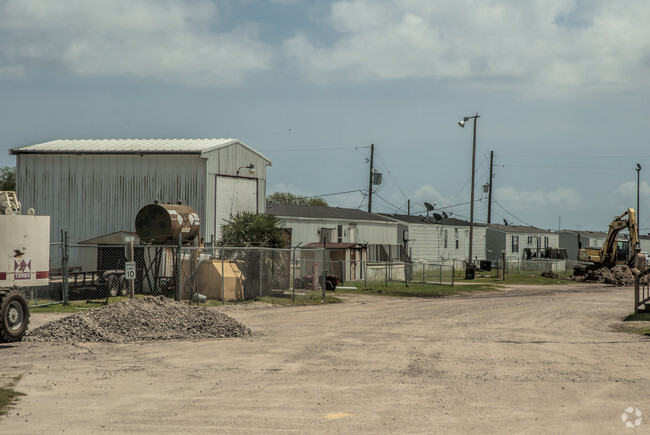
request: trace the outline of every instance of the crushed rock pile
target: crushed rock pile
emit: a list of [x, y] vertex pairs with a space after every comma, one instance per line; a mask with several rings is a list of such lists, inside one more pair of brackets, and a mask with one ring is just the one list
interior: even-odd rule
[[555, 279], [564, 279], [581, 282], [586, 282], [606, 284], [621, 286], [630, 286], [635, 284], [635, 274], [636, 270], [632, 269], [625, 265], [618, 265], [612, 268], [603, 267], [598, 269], [587, 271], [586, 275], [578, 276], [561, 277], [553, 272], [545, 272], [541, 274], [542, 276]]
[[182, 339], [206, 339], [230, 337], [241, 337], [251, 335], [250, 329], [234, 319], [214, 309], [187, 305], [160, 296], [132, 299], [74, 314], [46, 324], [29, 332], [24, 339], [28, 341], [50, 341], [74, 343], [79, 342], [103, 342], [122, 343], [138, 341]]

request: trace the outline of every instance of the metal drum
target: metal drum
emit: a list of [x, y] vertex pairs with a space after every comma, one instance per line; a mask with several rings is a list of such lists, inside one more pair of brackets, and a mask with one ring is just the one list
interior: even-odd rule
[[199, 234], [200, 226], [200, 220], [198, 215], [190, 206], [171, 204], [149, 204], [141, 209], [136, 216], [135, 225], [136, 231], [141, 241], [148, 243], [161, 244], [174, 244], [178, 243], [178, 236], [180, 233], [182, 244], [191, 241]]

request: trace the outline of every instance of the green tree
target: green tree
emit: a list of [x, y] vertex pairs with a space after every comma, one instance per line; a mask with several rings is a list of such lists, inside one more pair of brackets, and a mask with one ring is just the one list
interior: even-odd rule
[[15, 167], [5, 167], [0, 169], [0, 191], [16, 191], [16, 171]]
[[267, 196], [267, 201], [277, 203], [295, 205], [329, 206], [328, 204], [324, 199], [317, 197], [312, 197], [308, 198], [303, 196], [295, 195], [291, 193], [287, 192], [276, 192]]
[[286, 242], [283, 236], [282, 230], [279, 225], [279, 219], [276, 215], [245, 212], [239, 212], [228, 221], [221, 229], [221, 237], [218, 243], [221, 246], [238, 247], [259, 247], [282, 248], [286, 247]]

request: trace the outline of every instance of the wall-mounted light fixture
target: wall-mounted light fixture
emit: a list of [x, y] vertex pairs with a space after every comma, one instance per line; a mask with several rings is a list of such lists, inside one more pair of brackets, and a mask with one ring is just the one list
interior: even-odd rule
[[249, 174], [251, 174], [251, 175], [255, 173], [255, 168], [253, 163], [250, 163], [250, 164], [246, 166], [242, 166], [238, 168], [237, 172], [237, 176], [239, 176], [239, 173], [241, 169], [246, 168], [249, 170]]

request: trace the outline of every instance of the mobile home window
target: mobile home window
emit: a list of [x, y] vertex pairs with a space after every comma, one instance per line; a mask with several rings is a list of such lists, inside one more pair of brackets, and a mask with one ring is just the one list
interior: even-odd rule
[[459, 238], [458, 229], [455, 229], [455, 249], [459, 249]]
[[519, 237], [514, 235], [512, 237], [512, 252], [518, 252], [519, 250]]
[[443, 244], [444, 248], [447, 248], [448, 246], [448, 230], [446, 229], [444, 230], [443, 239]]

